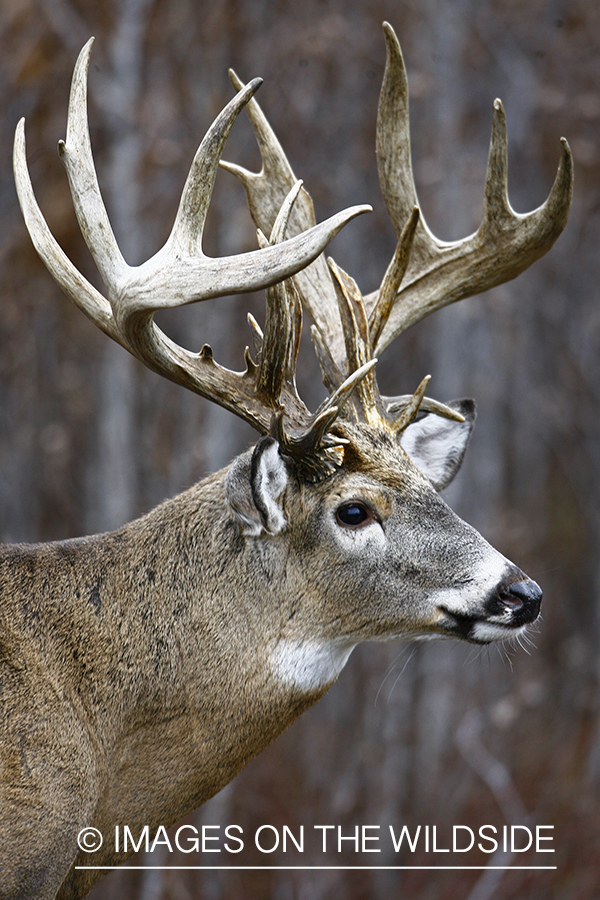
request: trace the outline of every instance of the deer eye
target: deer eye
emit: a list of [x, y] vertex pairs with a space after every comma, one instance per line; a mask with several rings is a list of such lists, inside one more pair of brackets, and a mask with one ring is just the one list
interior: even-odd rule
[[366, 524], [369, 520], [373, 519], [372, 511], [363, 503], [356, 501], [350, 501], [340, 506], [336, 512], [336, 518], [341, 525], [351, 528], [358, 528]]

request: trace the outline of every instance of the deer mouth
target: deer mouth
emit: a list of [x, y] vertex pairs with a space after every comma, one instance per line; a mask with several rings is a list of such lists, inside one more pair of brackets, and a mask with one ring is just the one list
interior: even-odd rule
[[542, 597], [542, 591], [538, 584], [530, 579], [525, 579], [499, 586], [484, 602], [481, 614], [470, 614], [454, 611], [445, 606], [439, 606], [444, 616], [441, 626], [444, 632], [468, 641], [484, 644], [517, 636], [536, 620], [539, 616]]

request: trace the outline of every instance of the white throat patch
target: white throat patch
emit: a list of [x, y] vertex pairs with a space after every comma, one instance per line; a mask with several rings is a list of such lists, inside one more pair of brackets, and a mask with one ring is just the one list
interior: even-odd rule
[[279, 641], [271, 655], [271, 664], [278, 679], [288, 688], [295, 688], [305, 693], [321, 690], [329, 685], [336, 679], [346, 663], [356, 643], [340, 639], [320, 642], [312, 640], [303, 641], [283, 640]]

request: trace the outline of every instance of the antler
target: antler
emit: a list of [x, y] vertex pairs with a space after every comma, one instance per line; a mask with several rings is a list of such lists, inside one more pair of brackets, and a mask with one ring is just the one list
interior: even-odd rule
[[[485, 184], [483, 221], [476, 233], [462, 240], [448, 243], [439, 240], [431, 233], [422, 215], [417, 226], [406, 276], [375, 347], [379, 353], [403, 331], [437, 309], [512, 279], [549, 250], [566, 225], [572, 199], [573, 177], [572, 157], [567, 141], [562, 137], [562, 153], [556, 178], [546, 202], [535, 211], [522, 215], [515, 213], [509, 203], [507, 191], [507, 140], [505, 116], [500, 100], [495, 100], [491, 140]], [[387, 60], [380, 98], [377, 127], [377, 155], [381, 188], [394, 228], [399, 236], [413, 208], [418, 204], [411, 166], [407, 76], [398, 40], [391, 26], [384, 22], [387, 51]], [[377, 292], [366, 298], [368, 306], [376, 300]]]
[[[213, 260], [202, 252], [203, 231], [218, 164], [224, 144], [236, 117], [263, 81], [257, 78], [238, 93], [214, 121], [200, 145], [187, 178], [171, 234], [161, 250], [141, 266], [129, 266], [121, 254], [104, 207], [93, 162], [87, 118], [87, 75], [93, 39], [82, 49], [74, 70], [70, 97], [66, 142], [59, 142], [59, 152], [65, 166], [80, 228], [108, 290], [106, 299], [76, 269], [55, 241], [36, 202], [27, 168], [23, 119], [18, 125], [15, 138], [14, 167], [18, 194], [25, 221], [36, 249], [53, 276], [74, 302], [105, 332], [153, 370], [231, 410], [264, 434], [276, 427], [290, 453], [298, 445], [311, 448], [318, 457], [341, 443], [326, 438], [324, 432], [354, 387], [374, 363], [353, 374], [324, 414], [311, 415], [296, 393], [294, 376], [300, 317], [299, 306], [291, 283], [279, 284], [313, 261], [346, 223], [371, 207], [355, 206], [287, 240], [283, 240], [289, 216], [302, 184], [291, 184], [268, 230], [270, 241], [262, 238], [260, 250]], [[217, 364], [208, 344], [195, 354], [173, 343], [152, 321], [156, 311], [228, 294], [251, 291], [269, 287], [267, 329], [257, 365], [246, 350], [246, 371], [237, 374]], [[282, 408], [287, 418], [284, 429]]]
[[[162, 250], [141, 266], [129, 267], [120, 253], [101, 197], [93, 162], [87, 120], [87, 76], [92, 40], [84, 47], [76, 64], [71, 91], [66, 141], [59, 144], [81, 230], [107, 287], [107, 300], [72, 265], [52, 236], [36, 202], [27, 169], [23, 120], [16, 129], [14, 160], [17, 188], [25, 220], [38, 253], [62, 288], [100, 328], [154, 370], [233, 411], [262, 433], [273, 433], [287, 453], [300, 462], [312, 477], [320, 477], [338, 463], [343, 440], [327, 433], [338, 414], [384, 426], [397, 434], [422, 410], [462, 420], [458, 411], [424, 397], [429, 377], [424, 378], [414, 394], [390, 399], [380, 396], [374, 372], [377, 355], [406, 328], [443, 306], [513, 278], [549, 249], [566, 224], [572, 196], [572, 158], [565, 139], [557, 176], [548, 199], [540, 208], [523, 216], [513, 212], [507, 197], [507, 142], [503, 106], [496, 100], [485, 187], [484, 218], [477, 232], [461, 241], [445, 243], [433, 236], [419, 211], [411, 164], [407, 79], [399, 44], [391, 26], [384, 22], [387, 56], [377, 121], [377, 151], [381, 189], [398, 238], [397, 249], [378, 290], [364, 297], [353, 280], [321, 252], [346, 222], [371, 207], [352, 207], [316, 226], [312, 200], [295, 177], [282, 148], [253, 96], [262, 80], [243, 85], [232, 71], [230, 75], [238, 93], [213, 123], [199, 147], [186, 182], [172, 231]], [[267, 317], [264, 334], [253, 320], [257, 363], [246, 349], [246, 371], [237, 374], [216, 364], [208, 344], [195, 354], [173, 343], [152, 321], [156, 310], [267, 287]], [[264, 162], [259, 174], [222, 162], [242, 182], [259, 235], [258, 251], [216, 260], [204, 256], [201, 245], [204, 225], [220, 156], [235, 118], [246, 107]], [[313, 320], [312, 335], [329, 397], [313, 416], [296, 393], [295, 370], [303, 304]]]
[[[435, 238], [419, 211], [411, 164], [407, 77], [398, 41], [390, 24], [384, 23], [387, 57], [377, 120], [377, 154], [381, 189], [398, 238], [398, 246], [379, 289], [363, 298], [355, 282], [333, 264], [328, 272], [323, 256], [293, 278], [313, 322], [312, 334], [326, 387], [333, 391], [360, 360], [369, 360], [384, 350], [399, 334], [438, 308], [510, 280], [548, 251], [566, 224], [572, 198], [573, 172], [571, 152], [564, 137], [558, 173], [547, 201], [538, 209], [523, 216], [512, 211], [507, 194], [507, 143], [505, 117], [500, 100], [495, 100], [492, 134], [485, 185], [484, 216], [478, 232], [458, 242], [446, 243]], [[264, 162], [259, 174], [222, 162], [243, 183], [255, 224], [266, 229], [276, 213], [277, 205], [295, 179], [284, 152], [255, 100], [251, 100], [246, 107]], [[384, 421], [394, 432], [404, 428], [421, 409], [460, 419], [455, 410], [423, 398], [428, 379], [422, 381], [414, 395], [387, 400], [379, 395], [373, 371], [362, 381], [351, 406], [354, 416], [369, 421]], [[315, 221], [311, 198], [304, 192], [291, 224], [294, 234]], [[235, 87], [242, 87], [238, 78], [230, 72]]]

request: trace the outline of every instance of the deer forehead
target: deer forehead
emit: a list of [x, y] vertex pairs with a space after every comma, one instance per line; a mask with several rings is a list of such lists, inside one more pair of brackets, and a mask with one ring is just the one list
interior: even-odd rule
[[376, 427], [364, 424], [353, 425], [345, 424], [339, 430], [348, 443], [344, 451], [344, 471], [349, 474], [354, 473], [365, 476], [395, 490], [404, 490], [415, 484], [431, 484], [413, 462], [406, 450], [395, 435], [391, 434], [385, 427]]
[[421, 497], [435, 493], [430, 483], [412, 462], [406, 452], [395, 440], [388, 442], [388, 435], [383, 431], [383, 439], [380, 444], [376, 436], [368, 433], [360, 443], [354, 440], [346, 451], [347, 462], [333, 478], [319, 486], [318, 493], [322, 496], [327, 507], [335, 507], [341, 503], [354, 499], [362, 499], [372, 504], [384, 519], [392, 514], [395, 502], [400, 498]]

